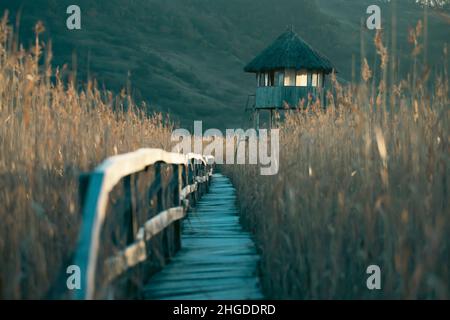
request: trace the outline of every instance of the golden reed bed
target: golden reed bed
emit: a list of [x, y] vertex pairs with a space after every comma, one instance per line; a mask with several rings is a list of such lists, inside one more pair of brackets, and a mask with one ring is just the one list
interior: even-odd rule
[[[449, 267], [450, 245], [449, 176], [449, 110], [448, 56], [447, 47], [443, 45], [443, 60], [432, 69], [420, 68], [415, 62], [407, 79], [392, 81], [397, 76], [389, 73], [391, 60], [380, 33], [375, 37], [375, 45], [380, 59], [379, 82], [372, 82], [373, 72], [365, 59], [361, 84], [343, 87], [333, 80], [334, 95], [329, 94], [326, 111], [312, 101], [306, 101], [307, 108], [287, 112], [285, 121], [280, 125], [280, 173], [275, 176], [261, 176], [257, 167], [238, 165], [224, 168], [237, 188], [243, 218], [254, 232], [262, 254], [261, 273], [265, 291], [270, 298], [291, 299], [369, 299], [384, 298], [407, 299], [448, 299], [450, 295], [450, 271]], [[422, 23], [409, 32], [413, 61], [421, 58]], [[373, 264], [381, 267], [381, 290], [368, 290], [366, 268]]]

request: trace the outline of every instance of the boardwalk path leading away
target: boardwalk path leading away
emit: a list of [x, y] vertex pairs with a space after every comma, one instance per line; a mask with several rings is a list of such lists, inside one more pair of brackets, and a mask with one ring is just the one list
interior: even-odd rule
[[191, 300], [202, 299], [222, 300], [231, 299], [263, 299], [257, 274], [257, 265], [259, 258], [256, 251], [254, 243], [249, 233], [244, 231], [239, 221], [235, 190], [228, 178], [220, 174], [214, 174], [209, 192], [202, 197], [193, 211], [189, 213], [189, 218], [183, 222], [182, 243], [182, 248], [164, 269], [152, 277], [151, 281], [145, 286], [144, 295], [146, 299], [187, 299]]

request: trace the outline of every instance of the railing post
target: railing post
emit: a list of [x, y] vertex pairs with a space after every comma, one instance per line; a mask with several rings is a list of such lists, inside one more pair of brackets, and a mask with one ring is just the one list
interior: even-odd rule
[[[181, 166], [179, 165], [173, 165], [173, 178], [177, 181], [176, 185], [174, 189], [173, 199], [174, 205], [175, 207], [180, 206], [180, 197], [182, 182], [182, 177]], [[182, 221], [178, 220], [174, 222], [174, 247], [175, 251], [178, 251], [181, 247], [181, 222]]]
[[[152, 218], [153, 208], [152, 209], [153, 203], [153, 198], [158, 195], [159, 190], [161, 186], [161, 176], [160, 163], [156, 163], [152, 166], [153, 168], [154, 174], [153, 181], [149, 188], [147, 192], [147, 198], [149, 201], [148, 207], [150, 208], [150, 212], [147, 212], [146, 220]], [[146, 242], [146, 246], [147, 256], [149, 257], [153, 257], [155, 256], [154, 251], [150, 245]], [[158, 212], [160, 208], [159, 205], [159, 201], [157, 198], [156, 205], [157, 205], [156, 210]]]
[[[156, 212], [160, 212], [164, 210], [164, 192], [162, 183], [162, 179], [161, 170], [162, 164], [161, 162], [157, 162], [156, 164], [155, 162], [155, 183], [158, 189], [157, 193], [156, 194]], [[168, 242], [167, 235], [167, 229], [162, 231], [163, 250], [162, 255], [163, 253], [164, 258], [167, 258], [167, 240]]]
[[[195, 180], [194, 175], [195, 175], [194, 168], [195, 168], [193, 162], [192, 164], [192, 160], [189, 160], [189, 162], [187, 170], [187, 185], [191, 185], [193, 184]], [[189, 198], [191, 204], [192, 202], [192, 205], [195, 205], [195, 192], [191, 193], [190, 192]]]
[[155, 164], [155, 183], [158, 187], [157, 196], [157, 212], [160, 212], [164, 210], [163, 199], [163, 190], [162, 186], [161, 169], [161, 162], [160, 164], [159, 162]]
[[194, 162], [193, 169], [193, 183], [197, 185], [195, 192], [193, 194], [194, 199], [194, 203], [197, 204], [198, 199], [199, 189], [200, 186], [196, 179], [198, 175], [198, 167], [197, 160], [194, 159], [193, 162]]
[[207, 178], [207, 179], [205, 183], [205, 192], [208, 193], [209, 191], [210, 176], [209, 175], [209, 166], [207, 163], [205, 166], [205, 175]]
[[[203, 180], [205, 177], [205, 166], [202, 161], [201, 165], [200, 163], [199, 166], [199, 174]], [[205, 181], [201, 183], [201, 195], [203, 195], [206, 191], [205, 187], [206, 179]]]
[[[132, 175], [127, 175], [129, 176], [124, 177], [123, 184], [124, 187], [125, 217], [127, 232], [126, 236], [127, 236], [126, 242], [128, 246], [135, 241], [138, 227], [135, 215], [135, 208], [133, 198]], [[138, 291], [138, 285], [133, 281], [133, 277], [128, 274], [126, 280], [125, 285], [125, 289], [128, 294], [135, 295]]]
[[[165, 207], [166, 193], [163, 187], [162, 182], [162, 163], [155, 163], [155, 174], [158, 178], [157, 183], [160, 186], [157, 193], [157, 213], [164, 211]], [[166, 261], [170, 256], [170, 233], [169, 235], [170, 228], [167, 228], [162, 231], [163, 255]]]
[[82, 211], [85, 205], [86, 195], [88, 190], [90, 175], [89, 173], [82, 173], [79, 177], [78, 193], [79, 197], [79, 203], [81, 211]]
[[131, 182], [131, 175], [124, 177], [124, 191], [125, 213], [125, 217], [127, 232], [127, 244], [130, 244], [134, 242], [137, 231], [137, 226], [134, 215], [133, 201], [132, 198], [133, 196]]

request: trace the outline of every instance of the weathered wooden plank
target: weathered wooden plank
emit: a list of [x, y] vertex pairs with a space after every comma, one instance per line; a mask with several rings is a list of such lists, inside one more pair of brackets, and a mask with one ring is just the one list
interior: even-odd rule
[[[157, 278], [153, 279], [152, 282], [154, 284], [161, 282], [166, 282], [171, 281], [173, 282], [202, 280], [209, 279], [209, 280], [222, 279], [234, 279], [236, 274], [234, 270], [229, 268], [223, 268], [219, 269], [190, 269], [183, 272], [176, 273], [172, 273], [171, 277]], [[247, 274], [243, 273], [242, 278], [254, 278], [255, 276], [254, 272], [248, 272]]]
[[172, 290], [161, 291], [153, 296], [150, 292], [148, 298], [152, 299], [171, 300], [236, 300], [236, 297], [240, 297], [239, 300], [256, 300], [264, 298], [260, 290], [259, 290], [257, 281], [253, 280], [248, 282], [246, 287], [243, 290], [242, 286], [218, 286], [214, 287], [210, 286], [208, 290], [201, 290], [197, 287], [190, 287], [192, 288], [176, 292]]
[[190, 293], [194, 294], [199, 293], [210, 294], [211, 299], [214, 299], [214, 294], [219, 293], [224, 290], [228, 290], [232, 289], [237, 290], [237, 294], [241, 295], [249, 290], [253, 290], [258, 285], [257, 280], [253, 277], [241, 278], [243, 277], [238, 278], [235, 276], [223, 279], [219, 278], [209, 279], [197, 279], [185, 281], [166, 281], [159, 283], [158, 287], [154, 288], [150, 294], [154, 296], [177, 295]]
[[[208, 274], [220, 277], [221, 273], [228, 272], [236, 274], [234, 266], [214, 265], [192, 265], [189, 269], [185, 269], [181, 264], [176, 266], [171, 266], [171, 276], [163, 276], [159, 274], [152, 278], [151, 282], [165, 281], [164, 279], [176, 278], [177, 274], [189, 276], [194, 274], [198, 276], [204, 274]], [[245, 277], [249, 275], [254, 276], [255, 271], [252, 264], [252, 268], [242, 268], [241, 271], [242, 275]], [[153, 290], [149, 286], [148, 290]]]

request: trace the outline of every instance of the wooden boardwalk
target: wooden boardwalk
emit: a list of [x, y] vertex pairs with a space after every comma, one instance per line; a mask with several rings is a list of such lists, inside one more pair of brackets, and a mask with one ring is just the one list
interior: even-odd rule
[[259, 258], [253, 241], [249, 233], [243, 230], [240, 224], [236, 202], [235, 190], [228, 178], [220, 174], [214, 174], [209, 192], [202, 197], [187, 219], [183, 222], [182, 243], [182, 248], [164, 269], [152, 277], [151, 281], [144, 287], [144, 297], [148, 299], [168, 299], [195, 300], [200, 299], [222, 300], [236, 299], [263, 299], [257, 274], [257, 266]]

